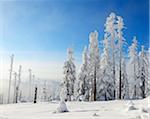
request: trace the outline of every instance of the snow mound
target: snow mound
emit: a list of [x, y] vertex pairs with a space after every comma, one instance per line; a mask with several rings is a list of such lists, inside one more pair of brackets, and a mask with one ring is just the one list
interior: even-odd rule
[[148, 113], [150, 114], [150, 96], [144, 99], [145, 102], [149, 102], [147, 103], [149, 104], [141, 109], [143, 111], [141, 112]]
[[150, 113], [150, 107], [146, 107], [148, 108], [142, 108], [142, 112], [146, 113]]
[[136, 108], [134, 103], [131, 101], [128, 103], [128, 111], [134, 110], [138, 110], [138, 108]]
[[132, 105], [128, 107], [128, 111], [134, 110], [138, 110], [138, 108], [137, 108], [133, 105]]
[[96, 113], [94, 113], [93, 116], [100, 116]]
[[68, 112], [68, 111], [65, 101], [61, 101], [59, 104], [59, 106], [57, 108], [57, 112], [59, 113]]

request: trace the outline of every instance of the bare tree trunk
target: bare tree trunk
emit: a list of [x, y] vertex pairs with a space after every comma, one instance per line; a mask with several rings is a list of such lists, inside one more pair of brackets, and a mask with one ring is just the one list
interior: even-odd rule
[[8, 98], [7, 103], [10, 103], [10, 95], [11, 83], [12, 76], [13, 66], [14, 55], [11, 56], [11, 61], [10, 70], [9, 81], [8, 94]]
[[15, 71], [14, 76], [14, 96], [13, 103], [16, 103], [16, 82], [17, 78], [16, 80], [17, 76], [17, 73]]
[[121, 73], [121, 69], [119, 72], [119, 99], [123, 98], [122, 97], [121, 94], [122, 96], [122, 89], [121, 88], [122, 84]]
[[122, 58], [121, 45], [120, 48], [120, 53], [119, 66], [119, 99], [122, 99], [122, 75], [121, 77], [122, 71], [121, 66]]
[[20, 64], [19, 68], [18, 77], [18, 84], [16, 88], [16, 102], [17, 104], [19, 97], [18, 99], [20, 87], [21, 79], [21, 72], [22, 66]]
[[[142, 84], [141, 88], [142, 92], [142, 98], [145, 98], [146, 97], [145, 90], [145, 77], [144, 73], [140, 74], [143, 76], [141, 76]], [[142, 72], [145, 72], [144, 67], [142, 67]], [[143, 63], [143, 62], [142, 61], [142, 63]]]
[[93, 88], [94, 99], [92, 100], [96, 101], [96, 92], [97, 94], [96, 89], [96, 75], [97, 77], [96, 72], [96, 67], [95, 65], [94, 77], [94, 90]]
[[115, 100], [116, 96], [116, 88], [115, 75], [115, 69], [113, 67], [113, 73], [114, 85], [114, 97], [113, 97]]
[[146, 98], [145, 91], [145, 79], [142, 83], [142, 97], [145, 98]]
[[[136, 92], [136, 84], [134, 84], [134, 94], [133, 94], [133, 98], [136, 99], [137, 96], [137, 92]], [[136, 72], [135, 72], [135, 62], [134, 62], [134, 79], [136, 83]], [[135, 61], [135, 60], [134, 60]]]
[[35, 89], [34, 102], [35, 103], [37, 103], [37, 87], [36, 85]]

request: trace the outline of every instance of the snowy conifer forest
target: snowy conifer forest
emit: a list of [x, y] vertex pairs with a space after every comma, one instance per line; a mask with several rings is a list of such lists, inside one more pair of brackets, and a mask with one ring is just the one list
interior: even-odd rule
[[[105, 31], [104, 37], [101, 44], [98, 38], [98, 32], [95, 30], [89, 34], [89, 46], [85, 46], [82, 55], [82, 63], [78, 74], [76, 74], [76, 67], [74, 61], [73, 52], [73, 48], [68, 48], [67, 53], [67, 60], [64, 64], [64, 78], [61, 86], [64, 91], [65, 100], [72, 101], [76, 100], [79, 101], [105, 101], [118, 99], [122, 100], [133, 99], [142, 99], [148, 97], [150, 94], [150, 83], [149, 68], [150, 64], [149, 59], [150, 54], [149, 50], [145, 50], [143, 45], [139, 46], [136, 36], [133, 36], [132, 44], [128, 44], [126, 40], [123, 35], [123, 29], [126, 28], [122, 17], [115, 14], [116, 13], [111, 13], [106, 19], [104, 33]], [[104, 46], [101, 52], [99, 46], [99, 45]], [[138, 47], [140, 47], [140, 51], [137, 51]]]
[[[103, 33], [98, 29], [92, 30], [84, 34], [88, 35], [87, 43], [83, 44], [80, 54], [82, 60], [77, 65], [76, 59], [78, 59], [75, 54], [76, 54], [75, 45], [69, 44], [70, 47], [65, 48], [66, 54], [64, 60], [62, 56], [56, 57], [63, 60], [61, 69], [52, 67], [52, 70], [62, 71], [62, 75], [60, 80], [52, 80], [45, 78], [40, 78], [40, 73], [42, 74], [46, 70], [41, 66], [41, 70], [34, 69], [23, 64], [16, 65], [17, 59], [17, 54], [9, 54], [10, 58], [6, 66], [2, 65], [2, 69], [6, 69], [6, 72], [0, 72], [1, 77], [0, 80], [0, 119], [150, 119], [150, 48], [140, 43], [138, 37], [133, 35], [132, 38], [132, 42], [129, 42], [125, 35], [128, 30], [125, 20], [127, 16], [123, 16], [120, 14], [110, 11], [106, 18], [100, 17], [105, 21], [101, 27], [103, 28]], [[3, 58], [1, 60], [1, 65], [5, 62]], [[45, 69], [51, 65], [45, 64]], [[27, 58], [32, 60], [32, 56]], [[102, 34], [102, 40], [100, 37]], [[54, 45], [60, 45], [62, 43]]]

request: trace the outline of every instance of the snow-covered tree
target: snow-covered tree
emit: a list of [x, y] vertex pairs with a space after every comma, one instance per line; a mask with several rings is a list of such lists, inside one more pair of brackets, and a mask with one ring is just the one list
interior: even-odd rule
[[146, 82], [146, 96], [150, 96], [150, 48], [149, 48], [147, 53], [148, 63], [148, 68], [147, 66], [148, 70], [148, 78]]
[[90, 83], [91, 87], [90, 92], [90, 100], [95, 101], [97, 97], [96, 95], [97, 93], [97, 88], [96, 90], [97, 86], [97, 80], [99, 80], [100, 75], [99, 71], [100, 73], [99, 69], [100, 71], [100, 56], [98, 42], [98, 32], [96, 31], [92, 32], [91, 32], [89, 36], [89, 43], [90, 41], [89, 48], [89, 65], [90, 73], [89, 71], [90, 79]]
[[123, 52], [124, 54], [123, 47], [125, 44], [125, 39], [124, 39], [122, 30], [124, 29], [124, 25], [123, 18], [119, 16], [117, 16], [117, 21], [115, 22], [117, 22], [116, 26], [117, 30], [117, 36], [118, 44], [118, 48], [119, 58], [118, 56], [119, 60], [119, 66], [118, 64], [119, 68], [119, 99], [123, 99], [125, 95], [125, 91], [124, 93], [126, 86], [124, 85], [127, 85], [127, 78], [125, 66], [125, 61], [123, 60], [122, 62], [123, 56]]
[[42, 94], [43, 92], [42, 97], [43, 101], [47, 101], [47, 81], [45, 79], [42, 89]]
[[60, 84], [61, 90], [60, 88], [59, 96], [60, 100], [65, 101], [66, 101], [67, 97], [67, 87], [64, 86], [64, 82]]
[[76, 83], [78, 84], [76, 84], [77, 96], [77, 100], [79, 100], [88, 101], [89, 99], [89, 65], [88, 52], [86, 47], [85, 46], [82, 56], [82, 63], [78, 77], [78, 79]]
[[122, 58], [121, 71], [121, 99], [129, 99], [130, 98], [129, 95], [129, 85], [128, 78], [126, 70], [126, 63], [124, 58]]
[[130, 80], [130, 91], [133, 91], [131, 92], [130, 93], [131, 97], [135, 99], [139, 98], [139, 93], [140, 93], [139, 91], [140, 87], [139, 83], [140, 85], [138, 78], [138, 72], [139, 74], [138, 70], [139, 72], [138, 68], [139, 70], [139, 65], [137, 47], [138, 46], [137, 43], [136, 37], [134, 37], [133, 40], [133, 42], [129, 48], [129, 59], [130, 57], [129, 62], [128, 66], [129, 64], [128, 70], [130, 70], [128, 75]]
[[144, 47], [143, 45], [141, 48], [141, 50], [139, 54], [139, 64], [140, 62], [139, 69], [139, 75], [140, 85], [141, 93], [141, 97], [144, 98], [146, 97], [146, 86], [148, 91], [148, 88], [150, 85], [148, 85], [148, 79], [149, 81], [148, 72], [148, 64], [149, 66], [148, 62], [148, 58], [146, 54], [146, 50], [145, 52]]
[[99, 85], [98, 90], [99, 93], [98, 100], [110, 100], [114, 99], [114, 87], [113, 78], [113, 74], [111, 65], [112, 65], [110, 61], [110, 56], [109, 52], [110, 54], [109, 47], [109, 42], [106, 34], [105, 33], [105, 37], [103, 41], [104, 48], [103, 50], [103, 54], [101, 60], [101, 76]]
[[64, 64], [64, 68], [63, 66], [64, 72], [63, 71], [64, 75], [64, 80], [63, 84], [65, 86], [62, 88], [66, 88], [67, 92], [66, 90], [67, 94], [67, 100], [69, 100], [70, 101], [74, 99], [74, 86], [76, 79], [76, 68], [74, 62], [73, 55], [73, 51], [70, 47], [67, 52], [68, 57], [66, 62]]
[[116, 73], [115, 69], [116, 71], [115, 64], [116, 66], [115, 61], [115, 54], [116, 50], [115, 46], [116, 38], [116, 17], [115, 13], [111, 13], [109, 16], [108, 18], [107, 16], [106, 22], [104, 26], [105, 26], [105, 33], [106, 33], [109, 40], [110, 40], [110, 44], [112, 53], [111, 52], [112, 56], [112, 64], [113, 76], [114, 90], [114, 99], [116, 96], [115, 97], [116, 94], [116, 88], [115, 90], [116, 86], [115, 83], [116, 79], [115, 75], [116, 77]]

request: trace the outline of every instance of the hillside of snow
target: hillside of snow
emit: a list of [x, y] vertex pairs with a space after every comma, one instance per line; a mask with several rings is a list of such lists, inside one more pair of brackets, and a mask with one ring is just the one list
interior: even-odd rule
[[70, 112], [60, 113], [56, 113], [56, 110], [59, 105], [59, 102], [41, 103], [33, 104], [29, 103], [11, 104], [4, 105], [0, 105], [0, 119], [150, 119], [150, 97], [143, 100], [127, 101], [121, 101], [117, 100], [113, 101], [90, 102], [67, 102], [67, 107], [69, 111]]

